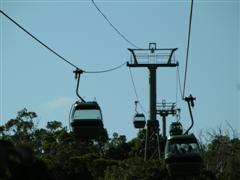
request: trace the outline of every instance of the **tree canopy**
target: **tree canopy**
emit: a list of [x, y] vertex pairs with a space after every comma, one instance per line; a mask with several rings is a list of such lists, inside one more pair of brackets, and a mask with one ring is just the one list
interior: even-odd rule
[[[106, 131], [99, 138], [85, 141], [79, 141], [75, 139], [73, 133], [68, 131], [66, 127], [63, 127], [61, 121], [51, 121], [47, 123], [46, 128], [37, 128], [37, 124], [36, 119], [38, 115], [34, 112], [30, 112], [25, 108], [18, 112], [16, 118], [10, 120], [0, 127], [0, 179], [6, 180], [10, 179], [62, 180], [68, 179], [105, 180], [136, 180], [141, 179], [145, 180], [166, 179], [170, 179], [166, 169], [164, 160], [155, 160], [143, 161], [145, 138], [145, 130], [141, 130], [135, 138], [127, 141], [126, 136], [114, 132], [110, 139]], [[232, 138], [227, 135], [217, 133], [211, 136], [211, 141], [203, 146], [203, 154], [205, 165], [205, 171], [212, 172], [212, 176], [216, 177], [221, 180], [234, 180], [240, 178], [240, 142], [239, 138]]]

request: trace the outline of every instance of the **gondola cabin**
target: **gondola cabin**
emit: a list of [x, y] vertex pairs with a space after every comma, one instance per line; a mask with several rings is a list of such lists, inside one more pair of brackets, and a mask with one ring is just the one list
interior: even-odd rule
[[178, 135], [170, 136], [170, 137], [167, 141], [165, 148], [165, 162], [167, 166], [167, 168], [169, 172], [172, 177], [182, 177], [186, 176], [199, 175], [202, 164], [202, 159], [200, 151], [200, 148], [196, 138], [193, 134], [190, 135]]
[[182, 125], [180, 122], [172, 122], [170, 125], [170, 130], [169, 131], [171, 136], [176, 135], [182, 135], [183, 134], [183, 130]]
[[103, 125], [102, 115], [100, 107], [97, 102], [79, 102], [77, 101], [73, 106], [71, 114], [70, 123], [71, 126], [74, 134], [76, 138], [83, 139], [93, 139], [98, 137], [101, 133], [104, 130]]
[[146, 123], [145, 117], [144, 114], [140, 113], [136, 113], [134, 116], [133, 120], [133, 124], [135, 128], [140, 129], [144, 128]]

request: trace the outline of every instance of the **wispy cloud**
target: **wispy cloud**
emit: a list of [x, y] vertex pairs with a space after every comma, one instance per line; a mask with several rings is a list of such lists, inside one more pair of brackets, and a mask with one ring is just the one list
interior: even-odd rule
[[58, 109], [66, 106], [70, 106], [74, 101], [74, 99], [70, 97], [68, 97], [62, 96], [64, 97], [59, 97], [55, 99], [50, 101], [47, 103], [47, 107], [51, 109]]

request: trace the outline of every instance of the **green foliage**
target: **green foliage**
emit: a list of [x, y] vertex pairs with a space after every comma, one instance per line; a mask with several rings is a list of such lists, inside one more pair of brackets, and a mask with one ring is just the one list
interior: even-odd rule
[[148, 161], [144, 161], [143, 158], [139, 157], [133, 157], [120, 162], [119, 165], [112, 166], [108, 167], [106, 171], [105, 170], [105, 175], [104, 179], [107, 180], [140, 180], [138, 179], [144, 180], [148, 180], [161, 179], [168, 178], [168, 175], [163, 163], [157, 160]]
[[16, 146], [11, 143], [8, 141], [4, 140], [0, 140], [0, 179], [7, 180], [9, 179], [14, 180], [21, 179], [30, 180], [34, 179], [37, 180], [50, 180], [50, 176], [45, 163], [34, 156], [31, 148], [27, 146], [22, 145], [20, 146]]
[[[141, 180], [170, 179], [163, 160], [144, 161], [145, 130], [139, 131], [138, 136], [127, 142], [126, 136], [115, 133], [109, 138], [106, 130], [103, 131], [101, 136], [93, 140], [83, 140], [75, 139], [72, 133], [67, 131], [67, 127], [62, 127], [62, 123], [58, 121], [52, 121], [47, 123], [46, 129], [42, 128], [36, 128], [35, 121], [37, 114], [33, 112], [28, 112], [26, 108], [18, 112], [15, 119], [11, 119], [4, 125], [0, 127], [0, 180], [17, 179], [62, 180], [68, 179], [101, 180]], [[220, 133], [212, 136], [210, 143], [206, 144], [203, 154], [206, 167], [201, 177], [205, 179], [204, 175], [208, 174], [217, 176], [219, 180], [234, 180], [240, 178], [240, 140], [237, 138], [231, 138]]]
[[25, 108], [17, 113], [17, 117], [14, 119], [10, 119], [5, 125], [1, 127], [1, 130], [2, 138], [8, 139], [13, 143], [16, 145], [19, 144], [24, 144], [29, 145], [31, 146], [33, 135], [34, 128], [34, 124], [33, 119], [37, 117], [36, 113], [34, 112], [28, 112], [26, 108]]
[[57, 131], [57, 130], [62, 128], [62, 123], [58, 121], [52, 121], [47, 123], [47, 127], [46, 128], [52, 132]]
[[239, 171], [240, 163], [240, 140], [236, 138], [232, 139], [231, 140], [229, 136], [219, 134], [221, 135], [215, 135], [212, 141], [208, 146], [207, 151], [204, 153], [205, 157], [205, 161], [207, 165], [207, 168], [214, 172], [218, 178], [219, 179], [225, 180], [238, 179], [239, 176], [240, 178], [240, 169]]

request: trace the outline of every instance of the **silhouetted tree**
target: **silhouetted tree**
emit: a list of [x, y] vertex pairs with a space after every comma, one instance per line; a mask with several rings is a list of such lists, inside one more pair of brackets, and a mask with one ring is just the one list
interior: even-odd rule
[[[115, 133], [109, 138], [106, 130], [102, 131], [101, 135], [95, 139], [84, 140], [75, 138], [72, 132], [69, 132], [66, 127], [62, 127], [62, 123], [58, 121], [52, 121], [47, 123], [46, 128], [37, 128], [35, 119], [38, 115], [25, 109], [18, 112], [15, 119], [11, 119], [4, 125], [0, 126], [0, 179], [7, 180], [23, 179], [50, 180], [80, 179], [93, 180], [136, 180], [141, 179], [145, 180], [166, 179], [170, 179], [163, 160], [153, 160], [145, 161], [143, 160], [145, 140], [145, 130], [140, 130], [137, 137], [127, 141], [126, 136]], [[203, 154], [206, 167], [198, 178], [201, 179], [209, 179], [216, 180], [215, 175], [221, 180], [234, 180], [240, 178], [240, 141], [238, 137], [231, 138], [227, 135], [223, 135], [220, 130], [219, 133], [207, 133], [212, 139], [207, 143], [203, 144]]]
[[231, 140], [229, 136], [223, 135], [216, 135], [210, 144], [208, 144], [207, 150], [204, 154], [205, 156], [205, 160], [207, 167], [207, 169], [211, 170], [218, 178], [219, 179], [238, 179], [239, 176], [240, 178], [240, 169], [239, 171], [240, 163], [240, 140], [236, 138], [235, 138]]

